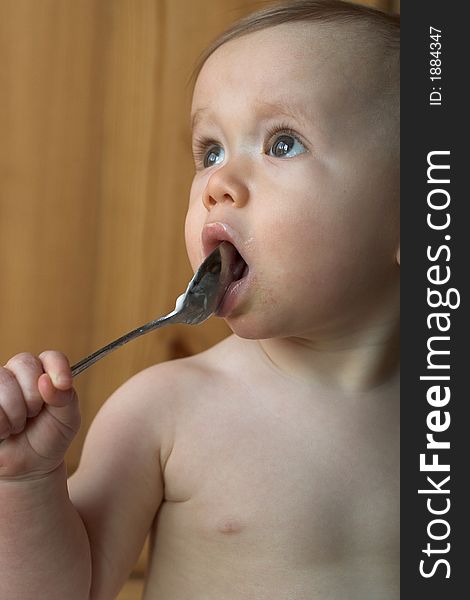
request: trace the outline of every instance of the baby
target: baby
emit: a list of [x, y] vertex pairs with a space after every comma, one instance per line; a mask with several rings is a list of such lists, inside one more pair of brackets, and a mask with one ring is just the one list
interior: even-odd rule
[[399, 598], [399, 386], [398, 363], [399, 289], [399, 162], [398, 21], [378, 12], [334, 0], [285, 2], [246, 18], [221, 37], [204, 55], [196, 80], [192, 108], [195, 169], [186, 223], [186, 244], [193, 269], [223, 240], [231, 241], [247, 264], [241, 278], [230, 286], [218, 311], [235, 333], [203, 354], [150, 367], [132, 378], [109, 398], [89, 430], [79, 469], [67, 482], [63, 456], [80, 426], [79, 408], [67, 359], [57, 351], [16, 355], [0, 371], [0, 533], [0, 597], [10, 600], [111, 600], [119, 593], [150, 531], [150, 553], [144, 598], [150, 600], [390, 600]]

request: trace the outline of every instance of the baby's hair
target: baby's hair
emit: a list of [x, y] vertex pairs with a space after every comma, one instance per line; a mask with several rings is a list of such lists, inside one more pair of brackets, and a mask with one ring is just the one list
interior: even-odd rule
[[284, 0], [250, 14], [236, 22], [215, 39], [201, 54], [194, 69], [191, 79], [196, 80], [205, 62], [219, 47], [233, 39], [237, 39], [247, 34], [285, 23], [300, 22], [334, 23], [370, 25], [381, 38], [386, 49], [398, 51], [400, 35], [400, 19], [399, 15], [385, 13], [375, 9], [339, 0]]

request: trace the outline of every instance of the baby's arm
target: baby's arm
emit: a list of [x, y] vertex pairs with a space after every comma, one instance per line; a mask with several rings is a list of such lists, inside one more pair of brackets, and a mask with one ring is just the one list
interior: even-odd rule
[[[65, 357], [56, 353], [49, 353], [39, 361], [29, 355], [13, 359], [0, 374], [9, 383], [0, 387], [0, 405], [3, 411], [2, 424], [13, 422], [8, 439], [0, 445], [0, 597], [25, 600], [41, 597], [55, 599], [102, 600], [114, 597], [135, 562], [162, 498], [161, 451], [160, 434], [166, 418], [147, 372], [134, 378], [114, 394], [100, 412], [90, 430], [79, 469], [69, 482], [70, 498], [68, 493], [63, 455], [78, 428], [79, 414], [76, 396], [71, 387], [71, 376]], [[68, 383], [61, 389], [52, 385], [55, 371], [61, 371]], [[42, 369], [52, 376], [41, 375]], [[26, 401], [28, 394], [36, 399]], [[32, 412], [41, 411], [34, 419]], [[165, 442], [172, 437], [166, 434]]]
[[68, 362], [62, 354], [55, 352], [45, 352], [40, 357], [24, 354], [13, 357], [0, 371], [0, 437], [5, 439], [0, 445], [0, 597], [25, 600], [40, 598], [87, 598], [90, 584], [90, 558], [88, 538], [82, 520], [68, 498], [63, 455], [79, 428], [80, 420], [77, 397], [72, 387], [72, 379]]
[[170, 452], [173, 428], [165, 401], [171, 398], [168, 379], [166, 365], [158, 365], [135, 376], [113, 394], [102, 408], [91, 426], [85, 443], [79, 468], [69, 481], [69, 488], [72, 501], [85, 522], [92, 550], [92, 598], [107, 600], [115, 597], [127, 578], [138, 557], [163, 497], [162, 466]]

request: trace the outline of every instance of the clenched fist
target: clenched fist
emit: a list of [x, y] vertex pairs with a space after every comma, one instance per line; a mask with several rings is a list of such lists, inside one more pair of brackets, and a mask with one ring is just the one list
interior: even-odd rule
[[24, 479], [41, 477], [54, 470], [62, 463], [65, 453], [80, 427], [80, 414], [77, 395], [72, 386], [73, 382], [69, 363], [64, 354], [56, 351], [45, 351], [37, 357], [27, 353], [21, 353], [10, 359], [4, 367], [0, 367], [0, 449], [0, 479]]

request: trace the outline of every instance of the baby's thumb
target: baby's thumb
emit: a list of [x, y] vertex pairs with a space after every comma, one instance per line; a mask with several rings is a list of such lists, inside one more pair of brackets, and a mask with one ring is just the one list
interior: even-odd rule
[[78, 431], [81, 423], [80, 409], [77, 395], [70, 381], [69, 385], [64, 384], [62, 387], [67, 389], [61, 389], [54, 385], [49, 375], [45, 373], [40, 376], [38, 383], [38, 387], [45, 404], [42, 412], [35, 418], [37, 430], [41, 430], [42, 424], [52, 416], [56, 425], [60, 424], [62, 432], [63, 438], [71, 441]]
[[39, 377], [38, 384], [38, 389], [45, 403], [50, 406], [60, 408], [65, 407], [73, 402], [76, 397], [75, 391], [72, 385], [72, 380], [68, 381], [59, 381], [54, 384], [49, 374], [44, 373]]
[[73, 377], [68, 359], [61, 351], [49, 350], [41, 353], [38, 357], [42, 363], [44, 374], [39, 377], [37, 385], [40, 393], [45, 403], [51, 406], [60, 407], [65, 406], [71, 402], [75, 393], [73, 389]]

